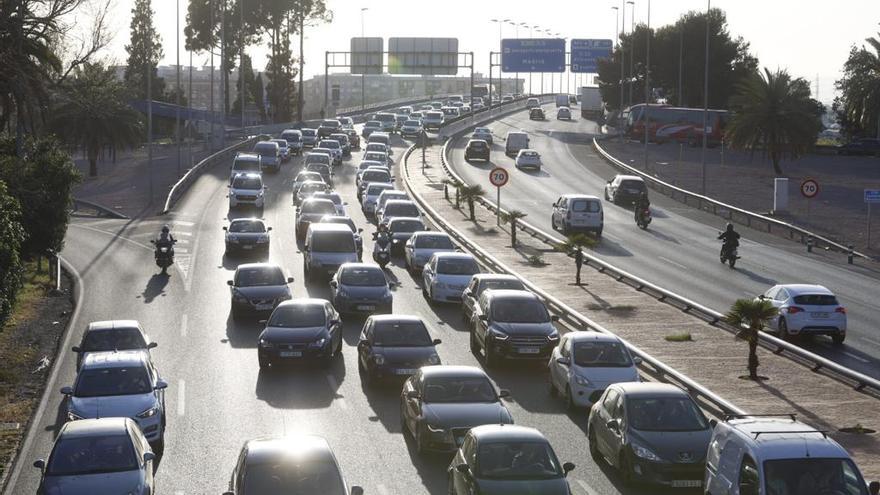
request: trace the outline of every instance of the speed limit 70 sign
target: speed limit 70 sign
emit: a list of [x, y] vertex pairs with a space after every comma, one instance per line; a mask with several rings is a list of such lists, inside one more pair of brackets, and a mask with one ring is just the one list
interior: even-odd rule
[[818, 195], [819, 191], [819, 185], [817, 181], [811, 178], [806, 178], [808, 179], [803, 180], [800, 187], [801, 192], [804, 197], [809, 199], [814, 197]]
[[508, 172], [505, 168], [496, 167], [490, 171], [489, 179], [491, 184], [496, 187], [502, 187], [509, 181], [509, 176]]

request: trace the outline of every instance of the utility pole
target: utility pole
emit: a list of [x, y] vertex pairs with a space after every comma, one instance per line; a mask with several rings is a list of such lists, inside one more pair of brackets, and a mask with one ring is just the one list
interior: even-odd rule
[[650, 89], [650, 41], [651, 37], [650, 16], [651, 0], [648, 0], [647, 26], [646, 47], [646, 60], [645, 83], [645, 103], [643, 115], [644, 129], [644, 167], [646, 172], [648, 172], [648, 155], [649, 133], [649, 127]]
[[[210, 61], [211, 66], [210, 71], [210, 88], [209, 92], [210, 104], [210, 143], [209, 150], [213, 151], [214, 147], [215, 127], [215, 112], [214, 97], [215, 75], [215, 69], [214, 52], [216, 47], [214, 43], [213, 32], [211, 38]], [[210, 0], [210, 25], [214, 26], [214, 5], [213, 0]]]
[[[365, 111], [365, 81], [366, 63], [361, 69], [362, 73], [361, 75], [362, 91], [362, 111]], [[361, 36], [362, 40], [365, 36], [364, 31], [364, 12], [369, 9], [366, 7], [361, 7]]]
[[628, 105], [632, 107], [633, 101], [633, 81], [634, 75], [633, 71], [634, 63], [633, 65], [634, 57], [635, 39], [634, 32], [635, 2], [631, 0], [626, 2], [631, 6], [631, 39], [630, 43], [629, 76], [628, 80], [629, 86]]
[[701, 194], [706, 195], [706, 158], [708, 135], [707, 131], [708, 123], [708, 83], [709, 71], [709, 37], [711, 9], [711, 0], [707, 0], [706, 24], [705, 43], [705, 57], [704, 80], [704, 102], [703, 125], [702, 133], [703, 137], [702, 143], [701, 162], [702, 177], [701, 178]]
[[678, 84], [677, 101], [678, 106], [684, 106], [682, 95], [683, 91], [682, 83], [683, 77], [683, 44], [684, 24], [683, 22], [679, 30], [680, 37], [679, 50]]
[[303, 121], [303, 108], [304, 102], [303, 85], [304, 53], [304, 15], [305, 17], [303, 2], [301, 1], [298, 3], [300, 8], [299, 27], [300, 42], [299, 45], [299, 72], [298, 76], [299, 80], [297, 118], [299, 123]]
[[180, 15], [180, 7], [179, 0], [176, 3], [176, 81], [177, 87], [176, 92], [176, 126], [175, 130], [177, 145], [177, 173], [176, 177], [180, 179], [181, 173], [181, 145], [180, 141], [182, 136], [180, 129], [180, 107], [181, 81], [180, 52], [180, 27], [179, 23]]
[[228, 81], [225, 56], [225, 11], [226, 9], [225, 0], [221, 4], [221, 48], [220, 52], [221, 62], [221, 74], [222, 82], [220, 90], [221, 98], [221, 111], [222, 115], [221, 122], [221, 148], [225, 148], [225, 138], [228, 98], [226, 85]]
[[625, 33], [625, 17], [626, 7], [625, 0], [621, 0], [621, 11], [622, 17], [620, 27], [620, 31], [618, 32], [619, 46], [621, 58], [619, 92], [620, 90], [620, 99], [618, 125], [621, 132], [621, 137], [623, 134], [623, 121], [624, 99], [624, 87], [625, 65], [625, 52], [623, 48], [623, 36]]
[[193, 160], [192, 147], [193, 143], [192, 128], [192, 82], [193, 60], [193, 53], [191, 49], [189, 51], [189, 79], [187, 116], [188, 144], [189, 168], [193, 168]]

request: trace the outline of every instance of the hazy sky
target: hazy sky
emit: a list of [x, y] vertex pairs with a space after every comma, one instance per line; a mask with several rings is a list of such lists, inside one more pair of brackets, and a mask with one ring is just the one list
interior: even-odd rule
[[[361, 35], [361, 7], [369, 8], [364, 14], [365, 35], [385, 37], [396, 37], [458, 37], [460, 51], [474, 51], [477, 72], [487, 72], [488, 51], [498, 49], [499, 28], [490, 19], [499, 17], [538, 26], [569, 38], [614, 38], [616, 13], [611, 6], [621, 6], [622, 2], [609, 0], [546, 0], [536, 1], [514, 0], [488, 0], [481, 2], [457, 0], [326, 0], [334, 14], [333, 23], [306, 29], [306, 77], [324, 73], [324, 51], [348, 51], [349, 37]], [[763, 67], [786, 68], [794, 75], [809, 79], [815, 92], [815, 79], [819, 77], [819, 98], [824, 101], [832, 100], [833, 85], [852, 45], [862, 45], [864, 38], [877, 35], [880, 30], [880, 0], [847, 0], [831, 3], [814, 0], [714, 0], [711, 5], [726, 11], [731, 34], [746, 39]], [[153, 0], [156, 20], [164, 44], [165, 64], [175, 64], [175, 0]], [[706, 10], [706, 0], [655, 0], [651, 3], [650, 20], [653, 27], [674, 22], [681, 14], [690, 10]], [[124, 62], [131, 8], [135, 0], [115, 0], [113, 22], [116, 33], [108, 55], [120, 63]], [[634, 11], [636, 24], [647, 22], [648, 0], [637, 0]], [[251, 47], [248, 52], [254, 59], [256, 68], [264, 69], [267, 47]], [[180, 0], [180, 26], [184, 27], [187, 0]], [[503, 37], [515, 37], [517, 33], [511, 25], [503, 25]], [[626, 30], [630, 29], [632, 7], [626, 4]], [[186, 65], [189, 57], [181, 42], [181, 63]], [[206, 55], [195, 55], [195, 65], [206, 63]], [[519, 37], [528, 37], [528, 30], [519, 27]]]

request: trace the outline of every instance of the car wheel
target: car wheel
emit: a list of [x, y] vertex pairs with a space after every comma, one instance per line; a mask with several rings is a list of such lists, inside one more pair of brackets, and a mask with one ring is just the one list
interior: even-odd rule
[[635, 474], [631, 465], [625, 453], [621, 453], [619, 462], [618, 467], [621, 477], [622, 481], [625, 486], [631, 487], [636, 484], [636, 479]]
[[480, 346], [475, 334], [473, 328], [470, 333], [469, 344], [470, 351], [474, 354], [478, 354], [480, 350]]
[[551, 217], [551, 226], [554, 231], [557, 231], [558, 229], [555, 222], [555, 219], [552, 214]]
[[259, 366], [261, 370], [268, 368], [270, 365], [269, 358], [263, 353], [258, 353], [258, 358]]
[[606, 201], [610, 200], [607, 187], [604, 190], [604, 196]]
[[548, 374], [548, 382], [549, 384], [548, 391], [551, 396], [554, 397], [558, 395], [558, 392], [553, 381], [552, 374], [552, 372]]
[[450, 472], [448, 476], [448, 494], [451, 495], [456, 495], [456, 493], [454, 483], [454, 477], [452, 473]]
[[416, 448], [417, 454], [422, 455], [426, 455], [426, 450], [422, 436], [422, 430], [417, 427], [416, 432], [415, 438]]
[[845, 339], [845, 334], [841, 333], [839, 333], [832, 336], [832, 340], [834, 345], [842, 345]]
[[588, 424], [588, 446], [590, 454], [594, 461], [598, 462], [603, 460], [603, 457], [601, 453], [598, 449], [598, 445], [597, 445], [594, 432], [592, 428]]
[[160, 457], [164, 452], [165, 448], [165, 441], [164, 434], [161, 434], [158, 440], [157, 440], [153, 449], [155, 454]]
[[792, 341], [794, 338], [794, 336], [790, 334], [788, 330], [786, 321], [784, 318], [780, 318], [778, 324], [778, 334], [781, 339], [787, 341]]
[[400, 418], [400, 425], [401, 431], [404, 436], [405, 437], [411, 434], [408, 427], [405, 417], [403, 406], [401, 405], [399, 414]]
[[563, 222], [561, 228], [561, 232], [564, 236], [568, 236], [570, 232], [570, 226], [567, 224]]
[[333, 354], [334, 357], [338, 357], [341, 356], [342, 352], [342, 339], [340, 336], [339, 342], [338, 340], [337, 346]]

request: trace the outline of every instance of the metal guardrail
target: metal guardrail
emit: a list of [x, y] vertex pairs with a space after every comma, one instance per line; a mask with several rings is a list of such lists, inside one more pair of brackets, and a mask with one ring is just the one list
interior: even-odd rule
[[[592, 265], [599, 271], [610, 275], [620, 282], [626, 283], [637, 290], [650, 295], [687, 313], [702, 319], [713, 326], [735, 334], [740, 329], [726, 323], [723, 314], [693, 301], [683, 296], [645, 280], [584, 252], [584, 262], [588, 265]], [[762, 331], [759, 336], [759, 345], [777, 355], [782, 355], [807, 366], [814, 372], [825, 371], [826, 375], [851, 386], [856, 390], [870, 392], [876, 397], [880, 397], [880, 381], [834, 362]], [[563, 241], [519, 218], [516, 223], [518, 228], [525, 233], [553, 247], [557, 246]], [[456, 140], [450, 138], [444, 145], [440, 152], [441, 164], [447, 176], [462, 184], [467, 184], [449, 165], [447, 159], [448, 145]], [[491, 211], [498, 211], [497, 205], [483, 197], [478, 197], [477, 202]], [[469, 128], [465, 127], [456, 133], [455, 137], [459, 137]], [[502, 207], [501, 212], [507, 213]]]
[[[598, 138], [593, 137], [593, 146], [600, 155], [614, 166], [628, 173], [639, 176], [666, 195], [687, 205], [696, 207], [703, 211], [711, 211], [714, 215], [723, 217], [730, 221], [736, 221], [754, 229], [753, 223], [764, 224], [767, 232], [771, 233], [774, 227], [788, 232], [788, 237], [793, 240], [799, 235], [799, 243], [806, 244], [808, 239], [813, 238], [814, 246], [820, 247], [818, 243], [823, 243], [829, 248], [845, 253], [849, 253], [849, 247], [792, 224], [718, 201], [709, 197], [692, 192], [668, 183], [629, 165], [614, 157], [600, 146]], [[854, 255], [864, 259], [875, 261], [871, 256], [857, 251], [853, 251]]]
[[[494, 271], [511, 274], [519, 278], [528, 289], [536, 294], [561, 321], [571, 328], [617, 335], [605, 328], [544, 291], [490, 254], [449, 223], [439, 214], [419, 195], [414, 192], [409, 183], [408, 158], [417, 147], [413, 145], [404, 154], [402, 171], [404, 175], [404, 182], [409, 194], [429, 216], [432, 220], [478, 258], [482, 264]], [[718, 416], [725, 414], [746, 414], [746, 412], [706, 388], [694, 380], [679, 372], [625, 340], [621, 338], [632, 354], [642, 359], [641, 368], [659, 380], [676, 385], [687, 391], [706, 408]], [[445, 161], [441, 152], [441, 160], [446, 169]]]

